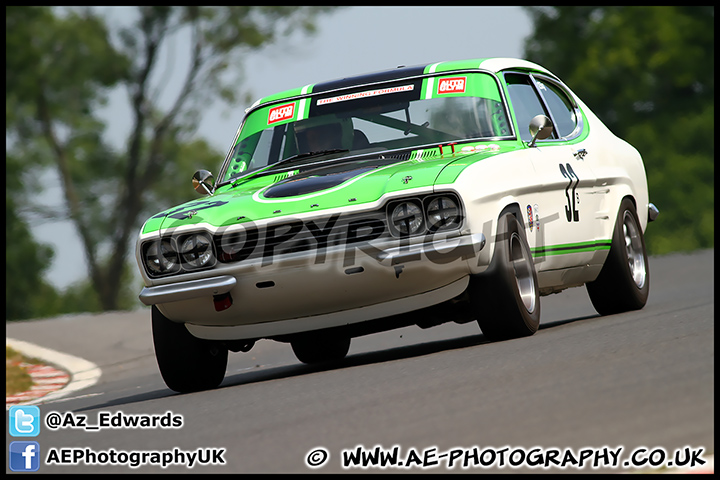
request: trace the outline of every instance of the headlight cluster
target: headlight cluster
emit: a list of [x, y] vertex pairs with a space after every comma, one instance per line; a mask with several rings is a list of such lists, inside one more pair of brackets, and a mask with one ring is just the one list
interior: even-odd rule
[[216, 261], [211, 238], [207, 233], [193, 233], [172, 237], [168, 237], [145, 243], [143, 247], [143, 258], [147, 271], [151, 276], [156, 277], [177, 273], [182, 270], [191, 271], [215, 266]]
[[395, 236], [403, 237], [430, 232], [434, 233], [459, 228], [462, 221], [461, 209], [457, 198], [452, 195], [438, 195], [420, 199], [409, 199], [391, 203], [388, 208], [388, 222], [391, 233]]

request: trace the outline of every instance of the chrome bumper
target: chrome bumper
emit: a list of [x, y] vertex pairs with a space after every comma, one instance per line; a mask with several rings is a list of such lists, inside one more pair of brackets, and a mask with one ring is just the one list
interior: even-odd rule
[[234, 287], [237, 282], [236, 278], [232, 276], [221, 276], [212, 278], [186, 281], [168, 285], [164, 285], [152, 287], [144, 287], [139, 296], [142, 303], [146, 305], [152, 305], [160, 303], [165, 303], [199, 297], [215, 295], [221, 295], [227, 293]]
[[476, 255], [485, 246], [486, 238], [481, 232], [477, 234], [467, 235], [421, 243], [412, 245], [390, 248], [382, 251], [375, 257], [378, 261], [384, 264], [395, 265], [421, 259], [424, 255], [429, 261], [439, 260], [439, 263], [445, 263], [448, 259], [453, 260], [459, 258], [468, 258]]

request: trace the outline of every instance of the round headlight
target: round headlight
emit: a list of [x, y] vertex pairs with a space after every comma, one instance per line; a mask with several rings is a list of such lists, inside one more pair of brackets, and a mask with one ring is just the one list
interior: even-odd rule
[[186, 237], [180, 244], [180, 253], [183, 263], [190, 268], [200, 268], [211, 264], [214, 258], [211, 240], [206, 235], [200, 234], [193, 234]]
[[150, 274], [159, 275], [163, 275], [175, 272], [179, 270], [179, 265], [177, 255], [172, 246], [171, 239], [167, 238], [158, 241], [154, 241], [146, 247], [144, 258], [145, 264]]
[[452, 198], [446, 196], [443, 196], [432, 199], [428, 204], [427, 211], [429, 227], [431, 231], [446, 230], [459, 227], [460, 222], [460, 211], [457, 204]]
[[400, 235], [412, 235], [418, 233], [423, 229], [424, 225], [423, 213], [421, 208], [413, 202], [402, 202], [393, 209], [390, 220], [393, 227]]

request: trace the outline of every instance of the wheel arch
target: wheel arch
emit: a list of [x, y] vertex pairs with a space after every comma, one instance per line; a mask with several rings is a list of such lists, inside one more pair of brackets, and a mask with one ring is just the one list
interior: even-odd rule
[[493, 220], [493, 224], [490, 231], [486, 233], [488, 240], [486, 256], [488, 268], [492, 263], [495, 253], [495, 248], [498, 237], [498, 228], [500, 220], [506, 214], [512, 214], [517, 219], [520, 224], [522, 229], [525, 230], [525, 224], [523, 220], [522, 211], [519, 202], [514, 198], [510, 197], [499, 205], [503, 205], [496, 217]]
[[500, 212], [497, 218], [498, 220], [504, 216], [504, 215], [509, 213], [514, 215], [521, 225], [524, 230], [525, 228], [525, 224], [523, 218], [522, 211], [518, 202], [516, 201], [506, 205]]
[[628, 190], [628, 191], [621, 192], [613, 199], [613, 208], [608, 211], [609, 218], [612, 220], [612, 228], [609, 233], [610, 236], [607, 238], [611, 238], [614, 232], [616, 220], [623, 202], [627, 199], [632, 203], [639, 221], [640, 223], [640, 227], [644, 233], [646, 224], [646, 221], [643, 225], [643, 218], [638, 208], [637, 200], [633, 192]]
[[504, 206], [500, 210], [497, 216], [494, 220], [494, 224], [491, 238], [488, 261], [490, 267], [493, 263], [496, 251], [495, 247], [498, 240], [500, 240], [498, 236], [498, 228], [500, 223], [500, 219], [507, 214], [512, 214], [519, 223], [522, 230], [525, 231], [525, 224], [523, 220], [522, 210], [519, 203], [516, 199], [512, 198], [509, 202], [504, 202]]
[[627, 181], [616, 182], [610, 189], [610, 192], [605, 200], [606, 212], [610, 219], [615, 219], [622, 203], [625, 199], [629, 199], [633, 204], [639, 221], [640, 227], [644, 234], [648, 224], [648, 199], [646, 191], [636, 188], [638, 184]]

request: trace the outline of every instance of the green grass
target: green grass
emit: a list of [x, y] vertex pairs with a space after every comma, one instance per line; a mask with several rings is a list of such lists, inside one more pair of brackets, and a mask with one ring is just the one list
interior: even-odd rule
[[6, 345], [6, 397], [17, 393], [29, 390], [33, 385], [33, 381], [26, 368], [22, 365], [26, 363], [33, 364], [40, 362], [35, 359], [31, 359], [24, 356]]

